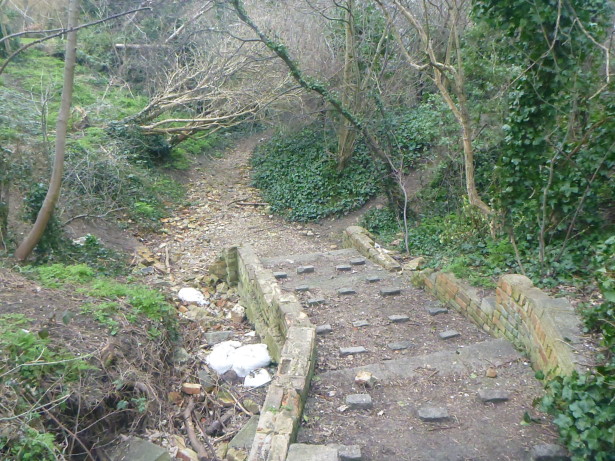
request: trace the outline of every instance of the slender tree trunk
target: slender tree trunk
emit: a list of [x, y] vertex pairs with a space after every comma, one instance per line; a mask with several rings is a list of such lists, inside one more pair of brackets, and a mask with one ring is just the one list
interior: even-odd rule
[[[67, 130], [71, 107], [76, 59], [77, 31], [67, 32], [63, 88], [60, 109], [56, 125], [56, 134], [54, 163], [48, 191], [31, 231], [17, 249], [15, 253], [16, 260], [24, 261], [28, 258], [40, 240], [55, 209], [61, 190], [64, 168], [64, 162]], [[70, 0], [68, 8], [68, 29], [74, 28], [77, 24], [79, 0]]]
[[[6, 25], [8, 21], [8, 17], [5, 13], [5, 6], [6, 0], [0, 0], [0, 33], [2, 37], [7, 37], [9, 34]], [[11, 49], [10, 40], [4, 40], [4, 46], [7, 57], [11, 54]]]
[[[345, 8], [345, 50], [342, 93], [342, 104], [350, 109], [352, 112], [357, 113], [357, 109], [359, 104], [359, 72], [356, 54], [356, 47], [353, 6], [353, 0], [347, 0]], [[338, 169], [342, 170], [352, 155], [356, 139], [356, 132], [350, 122], [344, 118], [340, 117], [338, 132]]]

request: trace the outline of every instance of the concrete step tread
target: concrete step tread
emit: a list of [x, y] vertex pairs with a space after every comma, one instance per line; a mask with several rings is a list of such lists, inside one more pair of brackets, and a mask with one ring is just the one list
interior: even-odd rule
[[447, 376], [455, 374], [465, 374], [484, 369], [489, 365], [498, 366], [523, 358], [506, 339], [493, 339], [482, 342], [468, 345], [464, 347], [411, 357], [406, 357], [374, 363], [369, 365], [329, 371], [318, 374], [320, 380], [324, 382], [345, 380], [345, 381], [353, 379], [359, 371], [368, 371], [382, 381], [389, 381], [397, 379], [404, 379], [421, 376], [417, 369], [429, 369], [441, 376]]

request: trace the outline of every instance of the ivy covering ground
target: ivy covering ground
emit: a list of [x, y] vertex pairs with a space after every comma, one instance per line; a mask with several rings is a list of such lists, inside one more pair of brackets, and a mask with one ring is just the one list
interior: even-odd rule
[[374, 162], [366, 152], [361, 152], [354, 156], [345, 168], [340, 172], [337, 167], [337, 160], [333, 153], [337, 139], [331, 134], [325, 133], [315, 128], [309, 128], [300, 132], [288, 135], [280, 134], [258, 148], [255, 152], [252, 159], [254, 185], [261, 189], [265, 199], [271, 206], [271, 211], [294, 221], [311, 221], [321, 219], [328, 216], [344, 214], [360, 207], [382, 190], [382, 167]]

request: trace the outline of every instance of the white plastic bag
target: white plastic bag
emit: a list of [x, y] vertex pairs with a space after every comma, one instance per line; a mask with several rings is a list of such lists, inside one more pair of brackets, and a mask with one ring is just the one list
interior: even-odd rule
[[180, 289], [178, 293], [178, 298], [183, 302], [187, 304], [196, 304], [200, 306], [204, 306], [209, 304], [209, 301], [206, 300], [204, 296], [201, 292], [194, 288], [189, 287], [185, 287]]
[[245, 377], [244, 384], [245, 387], [259, 387], [271, 381], [271, 377], [269, 373], [266, 369], [261, 368], [250, 373]]
[[206, 363], [215, 371], [220, 375], [231, 369], [233, 365], [233, 356], [237, 348], [241, 347], [241, 343], [237, 341], [224, 341], [214, 346], [210, 354], [206, 359]]

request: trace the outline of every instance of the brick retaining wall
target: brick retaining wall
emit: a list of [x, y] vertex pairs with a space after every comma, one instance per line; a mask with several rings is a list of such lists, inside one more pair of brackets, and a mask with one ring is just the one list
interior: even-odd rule
[[[512, 274], [501, 276], [494, 296], [483, 297], [482, 292], [457, 278], [452, 274], [427, 269], [422, 271], [411, 270], [412, 280], [416, 285], [423, 287], [449, 306], [460, 312], [495, 337], [505, 337], [528, 355], [535, 369], [542, 371], [547, 375], [566, 375], [581, 369], [581, 364], [591, 362], [588, 358], [578, 354], [581, 341], [582, 325], [569, 301], [564, 298], [553, 298], [534, 286], [530, 279], [524, 276]], [[344, 242], [346, 246], [353, 246], [364, 255], [389, 270], [398, 271], [401, 267], [394, 259], [375, 244], [368, 231], [358, 226], [351, 226], [344, 232]]]
[[247, 247], [233, 247], [226, 250], [209, 269], [211, 273], [237, 287], [242, 303], [246, 308], [248, 318], [255, 327], [257, 333], [268, 346], [270, 354], [278, 364], [277, 372], [268, 390], [265, 401], [262, 407], [255, 437], [247, 461], [285, 461], [289, 444], [294, 441], [314, 370], [316, 345], [315, 329], [302, 309], [300, 304], [293, 294], [286, 294], [282, 292], [271, 271], [264, 268], [251, 248]]
[[462, 313], [495, 337], [504, 337], [511, 341], [515, 346], [528, 354], [535, 369], [543, 371], [547, 375], [567, 375], [580, 368], [581, 358], [577, 354], [576, 345], [581, 343], [582, 325], [569, 301], [564, 298], [553, 298], [534, 286], [530, 279], [524, 276], [512, 274], [502, 276], [498, 282], [495, 297], [483, 297], [479, 290], [458, 279], [452, 274], [427, 269], [413, 274], [412, 280], [415, 284], [423, 287], [449, 306]]

